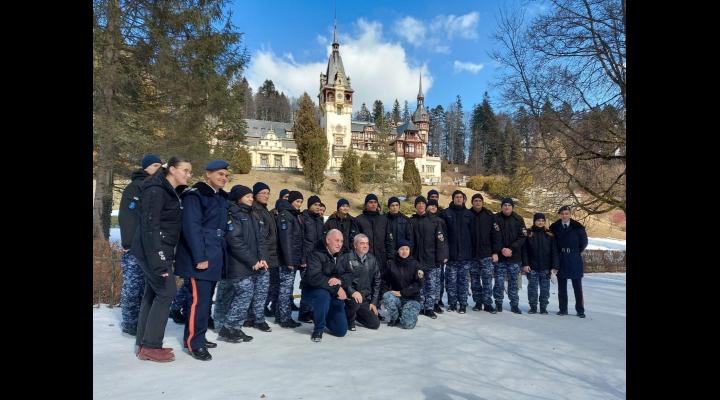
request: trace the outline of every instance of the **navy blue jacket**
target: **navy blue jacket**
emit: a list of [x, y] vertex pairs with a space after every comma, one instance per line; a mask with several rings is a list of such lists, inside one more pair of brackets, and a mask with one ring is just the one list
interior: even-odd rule
[[584, 274], [583, 267], [582, 253], [588, 245], [588, 239], [585, 227], [574, 219], [570, 219], [569, 226], [565, 231], [562, 227], [562, 220], [558, 220], [550, 226], [550, 230], [555, 234], [557, 247], [560, 252], [560, 269], [558, 273], [558, 278], [562, 278], [573, 279], [582, 278]]
[[267, 256], [266, 260], [270, 268], [275, 268], [279, 266], [278, 253], [278, 235], [276, 221], [274, 215], [269, 211], [268, 211], [266, 206], [256, 201], [254, 201], [252, 209], [252, 214], [258, 222], [261, 236], [264, 240], [265, 247], [264, 252]]
[[559, 264], [559, 256], [557, 247], [555, 241], [555, 236], [550, 230], [534, 226], [529, 230], [527, 239], [522, 250], [522, 266], [529, 266], [531, 270], [540, 271], [547, 271], [553, 268], [558, 268]]
[[231, 204], [229, 209], [230, 221], [225, 238], [227, 245], [227, 252], [228, 256], [227, 261], [226, 271], [223, 277], [225, 279], [245, 278], [259, 272], [252, 269], [259, 260], [267, 260], [265, 241], [261, 234], [260, 227], [258, 221], [251, 215], [252, 207], [242, 204]]
[[439, 212], [439, 217], [445, 221], [447, 232], [449, 261], [466, 261], [471, 260], [473, 256], [471, 234], [473, 223], [473, 214], [466, 208], [464, 204], [461, 206], [457, 206], [452, 203], [448, 207]]
[[500, 227], [501, 241], [501, 249], [505, 247], [512, 249], [512, 257], [506, 257], [500, 253], [498, 254], [499, 262], [507, 262], [520, 264], [522, 261], [522, 248], [525, 242], [527, 236], [527, 232], [524, 220], [521, 216], [513, 211], [509, 216], [505, 216], [501, 211], [495, 214], [496, 221]]
[[303, 246], [303, 234], [304, 232], [302, 218], [299, 210], [296, 210], [286, 199], [279, 199], [276, 203], [276, 223], [278, 230], [278, 235], [279, 251], [278, 253], [279, 265], [297, 267], [304, 263]]
[[492, 256], [492, 254], [499, 254], [502, 247], [502, 239], [499, 225], [492, 211], [484, 207], [478, 212], [471, 208], [470, 211], [474, 216], [471, 234], [473, 258], [478, 260]]
[[118, 220], [120, 228], [121, 240], [122, 247], [127, 250], [131, 246], [139, 221], [139, 215], [138, 211], [139, 201], [139, 196], [143, 181], [150, 175], [142, 169], [138, 169], [131, 174], [131, 181], [125, 188], [122, 193], [119, 211]]
[[[387, 230], [386, 249], [386, 256], [388, 260], [393, 259], [396, 252], [396, 243], [400, 240], [406, 240], [411, 242], [414, 241], [411, 220], [399, 211], [397, 214], [386, 213], [386, 217], [388, 222]], [[414, 247], [414, 243], [411, 247], [411, 252]]]
[[[176, 263], [175, 274], [185, 278], [193, 278], [211, 281], [219, 281], [222, 277], [225, 266], [226, 243], [224, 238], [229, 219], [227, 193], [221, 189], [216, 193], [206, 182], [198, 182], [190, 189], [185, 191], [181, 196], [184, 208], [182, 230], [176, 256]], [[208, 268], [203, 271], [196, 268], [197, 264], [204, 261], [208, 261]]]
[[365, 210], [355, 219], [359, 229], [359, 232], [364, 234], [369, 237], [370, 251], [378, 261], [381, 268], [385, 267], [383, 261], [387, 259], [386, 252], [386, 243], [388, 223], [386, 216], [379, 213], [379, 211], [373, 212]]
[[426, 213], [421, 216], [415, 213], [411, 218], [411, 222], [413, 227], [413, 247], [411, 254], [420, 264], [424, 270], [440, 266], [443, 264], [444, 259], [448, 259], [448, 251], [446, 233], [444, 229], [444, 223], [439, 217]]
[[324, 243], [324, 235], [323, 237], [324, 227], [323, 218], [320, 214], [312, 213], [308, 208], [300, 214], [302, 215], [304, 233], [303, 238], [303, 264], [307, 264], [307, 261], [311, 253], [314, 251], [316, 243], [319, 241]]
[[139, 222], [129, 252], [137, 258], [142, 268], [148, 273], [159, 275], [166, 273], [172, 273], [175, 250], [179, 240], [182, 223], [183, 209], [179, 194], [185, 186], [174, 189], [165, 177], [165, 173], [161, 171], [141, 184], [141, 200], [139, 206]]
[[[346, 268], [348, 264], [348, 253], [337, 252], [334, 256], [330, 254], [325, 245], [324, 241], [318, 241], [309, 256], [307, 266], [307, 270], [301, 281], [300, 289], [316, 289], [320, 288], [328, 290], [333, 296], [337, 295], [339, 288], [343, 287], [347, 294], [349, 284], [352, 279], [352, 275]], [[341, 284], [332, 286], [328, 285], [328, 280], [332, 278], [337, 278], [341, 280]]]

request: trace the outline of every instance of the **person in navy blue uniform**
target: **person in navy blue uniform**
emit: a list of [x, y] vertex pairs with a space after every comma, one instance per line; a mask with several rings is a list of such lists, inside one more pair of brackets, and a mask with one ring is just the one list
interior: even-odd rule
[[207, 348], [216, 347], [215, 343], [207, 341], [205, 337], [208, 326], [214, 285], [220, 280], [225, 266], [226, 248], [225, 236], [228, 219], [228, 194], [222, 189], [227, 183], [229, 178], [228, 163], [223, 160], [213, 160], [206, 165], [205, 182], [199, 182], [181, 195], [184, 207], [182, 230], [176, 257], [176, 275], [184, 277], [184, 284], [190, 293], [190, 305], [185, 326], [183, 343], [193, 357], [200, 360], [208, 360], [212, 358]]
[[170, 157], [167, 168], [159, 169], [142, 184], [139, 208], [139, 223], [129, 251], [136, 259], [144, 274], [145, 287], [138, 318], [136, 340], [136, 353], [139, 359], [160, 362], [174, 361], [173, 348], [162, 348], [170, 303], [175, 295], [176, 289], [175, 281], [172, 275], [175, 250], [181, 232], [183, 208], [179, 193], [186, 185], [191, 175], [192, 167], [188, 161], [178, 157]]
[[472, 233], [474, 214], [465, 207], [466, 194], [459, 190], [454, 190], [452, 197], [453, 201], [449, 206], [437, 214], [445, 221], [447, 232], [447, 243], [449, 251], [449, 260], [446, 270], [446, 287], [448, 295], [448, 308], [454, 310], [459, 303], [458, 313], [465, 314], [468, 301], [468, 277], [470, 269], [474, 266], [472, 247]]
[[[533, 224], [522, 250], [523, 271], [528, 277], [528, 300], [530, 308], [529, 313], [533, 314], [537, 313], [537, 306], [539, 301], [541, 314], [547, 314], [547, 305], [549, 301], [549, 293], [551, 269], [558, 269], [559, 261], [559, 253], [555, 241], [555, 236], [549, 229], [545, 227], [545, 215], [542, 213], [535, 213], [533, 217]], [[541, 290], [538, 298], [538, 286]]]
[[556, 243], [560, 254], [559, 271], [557, 272], [558, 284], [559, 315], [568, 315], [567, 279], [571, 279], [575, 297], [575, 306], [578, 317], [585, 318], [584, 300], [581, 281], [583, 274], [583, 264], [582, 253], [588, 245], [588, 237], [584, 226], [570, 217], [571, 213], [571, 207], [566, 205], [560, 208], [558, 212], [561, 218], [553, 223], [549, 228], [556, 235]]
[[[324, 237], [324, 222], [323, 218], [319, 212], [322, 203], [318, 195], [313, 195], [308, 198], [307, 205], [307, 209], [301, 214], [302, 218], [304, 232], [303, 235], [303, 265], [307, 266], [307, 261], [312, 253], [315, 249], [317, 242], [322, 242]], [[308, 323], [313, 323], [313, 313], [311, 308], [305, 300], [301, 296], [300, 309], [298, 316], [298, 321]], [[306, 268], [300, 269], [300, 277], [303, 278], [306, 272]]]
[[284, 328], [295, 328], [302, 325], [292, 319], [291, 315], [293, 300], [293, 289], [296, 271], [304, 264], [303, 243], [303, 222], [300, 210], [303, 200], [302, 194], [298, 191], [290, 191], [287, 199], [278, 199], [276, 203], [276, 224], [278, 229], [279, 293], [276, 299], [271, 300], [277, 303], [274, 321]]

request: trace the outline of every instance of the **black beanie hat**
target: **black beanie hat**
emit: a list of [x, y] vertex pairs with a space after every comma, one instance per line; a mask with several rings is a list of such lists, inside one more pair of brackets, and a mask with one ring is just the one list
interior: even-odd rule
[[501, 202], [501, 206], [505, 204], [509, 204], [514, 207], [514, 203], [512, 199], [513, 198], [507, 197], [505, 198], [503, 198]]
[[290, 192], [289, 190], [285, 188], [286, 189], [282, 189], [279, 194], [279, 199], [282, 199], [284, 195], [289, 194]]
[[417, 196], [415, 199], [414, 204], [416, 207], [418, 203], [422, 202], [426, 204], [427, 205], [428, 203], [424, 196]]
[[349, 201], [348, 200], [344, 198], [340, 198], [337, 203], [337, 209], [338, 209], [343, 205], [349, 205]]
[[533, 222], [535, 222], [537, 220], [541, 219], [545, 220], [546, 219], [544, 214], [542, 213], [535, 213], [533, 217]]
[[289, 193], [288, 202], [293, 203], [295, 200], [304, 198], [301, 192], [297, 191], [290, 191]]
[[472, 196], [472, 201], [473, 201], [477, 198], [478, 198], [484, 201], [484, 197], [479, 193], [477, 193]]
[[432, 189], [428, 191], [427, 196], [429, 198], [433, 195], [438, 195], [439, 197], [439, 192], [437, 190], [433, 189]]
[[321, 199], [317, 195], [313, 195], [308, 198], [307, 205], [308, 209], [312, 204], [318, 203], [321, 203]]
[[265, 189], [270, 190], [270, 187], [266, 184], [263, 182], [256, 182], [253, 186], [253, 195], [257, 195], [259, 192]]
[[364, 204], [367, 204], [370, 200], [374, 200], [377, 202], [378, 202], [378, 198], [377, 197], [374, 193], [369, 193], [371, 194], [366, 195], [364, 202]]
[[393, 196], [394, 197], [390, 197], [387, 204], [389, 208], [391, 204], [397, 202], [399, 205], [400, 201], [397, 197]]
[[254, 193], [253, 192], [249, 187], [242, 185], [236, 185], [231, 188], [229, 195], [228, 193], [228, 200], [233, 201], [231, 202], [236, 202], [241, 198], [248, 194]]
[[396, 250], [404, 246], [410, 247], [412, 250], [412, 242], [408, 241], [410, 240], [403, 239], [399, 239], [396, 244]]

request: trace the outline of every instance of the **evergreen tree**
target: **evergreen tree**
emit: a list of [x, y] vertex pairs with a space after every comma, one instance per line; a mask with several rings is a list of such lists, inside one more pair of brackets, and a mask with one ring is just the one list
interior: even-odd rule
[[357, 154], [352, 147], [344, 155], [339, 172], [341, 177], [341, 186], [345, 189], [351, 192], [356, 193], [360, 190], [361, 174], [362, 173]]
[[404, 101], [404, 102], [402, 118], [403, 123], [406, 123], [410, 121], [410, 115], [409, 108], [407, 100]]
[[397, 99], [395, 99], [392, 110], [392, 118], [391, 118], [394, 125], [395, 125], [401, 120], [400, 111], [400, 107], [399, 103]]
[[373, 104], [373, 109], [372, 113], [373, 121], [376, 125], [382, 124], [385, 118], [384, 117], [384, 112], [385, 114], [384, 107], [382, 101], [378, 100], [375, 100]]
[[299, 158], [303, 167], [303, 173], [310, 185], [311, 191], [320, 194], [324, 183], [324, 173], [329, 157], [327, 139], [320, 127], [317, 117], [317, 110], [312, 100], [307, 93], [303, 93], [299, 101], [299, 108], [293, 129], [295, 141], [297, 146]]
[[444, 157], [447, 153], [447, 149], [443, 137], [446, 136], [446, 132], [445, 113], [442, 106], [440, 104], [428, 112], [430, 119], [428, 151], [428, 154]]
[[360, 159], [361, 180], [363, 183], [367, 183], [371, 182], [374, 172], [375, 162], [372, 156], [371, 157], [368, 153], [364, 153]]
[[406, 197], [409, 198], [420, 195], [422, 190], [421, 184], [421, 180], [419, 172], [413, 159], [407, 159], [404, 165], [403, 172], [403, 182], [405, 182], [405, 189]]

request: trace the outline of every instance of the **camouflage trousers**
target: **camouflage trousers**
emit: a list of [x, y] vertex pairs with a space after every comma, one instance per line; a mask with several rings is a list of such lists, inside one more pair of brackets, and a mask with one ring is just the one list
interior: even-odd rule
[[389, 322], [398, 321], [400, 326], [405, 329], [410, 329], [414, 328], [417, 322], [419, 314], [423, 307], [419, 301], [403, 299], [401, 297], [397, 297], [388, 291], [383, 296], [382, 302], [383, 308], [379, 313]]
[[472, 299], [476, 305], [484, 304], [488, 305], [492, 305], [492, 282], [494, 267], [491, 256], [479, 260], [475, 260], [470, 269]]
[[511, 306], [519, 306], [518, 283], [518, 278], [520, 270], [520, 266], [518, 263], [508, 262], [500, 262], [495, 265], [495, 283], [493, 293], [496, 304], [502, 304], [504, 297], [504, 284], [505, 276], [507, 273], [508, 286], [507, 291]]
[[447, 264], [446, 279], [446, 287], [448, 295], [448, 306], [453, 306], [459, 304], [462, 306], [467, 306], [468, 290], [468, 274], [475, 261], [452, 261]]
[[249, 308], [253, 305], [253, 310], [255, 317], [254, 323], [257, 324], [264, 322], [264, 314], [263, 310], [268, 291], [269, 281], [269, 271], [262, 269], [250, 276], [242, 279], [235, 279], [229, 280], [234, 295], [229, 305], [227, 313], [223, 322], [223, 326], [235, 329], [240, 329], [247, 318]]
[[532, 270], [527, 274], [528, 278], [528, 301], [530, 306], [533, 307], [537, 306], [538, 302], [538, 285], [540, 289], [539, 300], [540, 308], [545, 308], [549, 302], [550, 282], [550, 271], [538, 271]]
[[424, 270], [425, 274], [425, 278], [424, 285], [421, 291], [421, 303], [424, 310], [432, 310], [437, 302], [440, 292], [442, 283], [441, 278], [441, 272], [442, 266]]
[[218, 282], [216, 289], [214, 308], [212, 315], [216, 331], [218, 331], [223, 327], [230, 305], [235, 294], [234, 288], [231, 280], [223, 279]]
[[145, 287], [144, 273], [136, 258], [136, 257], [127, 252], [121, 256], [121, 266], [123, 277], [123, 282], [121, 292], [122, 321], [121, 325], [123, 329], [136, 330], [141, 302]]
[[291, 302], [293, 301], [291, 297], [293, 293], [295, 276], [296, 269], [286, 266], [279, 266], [279, 289], [277, 298], [271, 300], [277, 304], [275, 311], [275, 320], [277, 323], [288, 322], [291, 318]]

